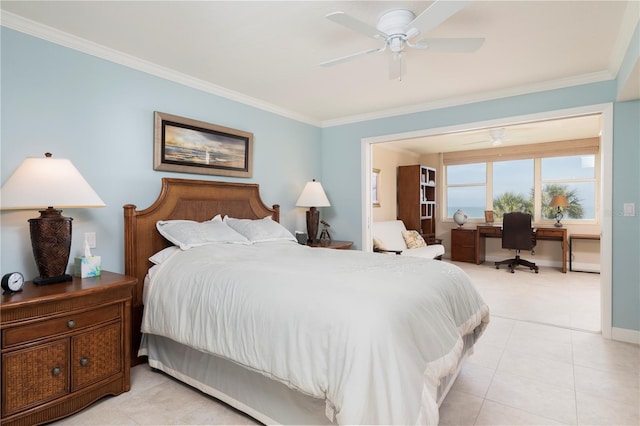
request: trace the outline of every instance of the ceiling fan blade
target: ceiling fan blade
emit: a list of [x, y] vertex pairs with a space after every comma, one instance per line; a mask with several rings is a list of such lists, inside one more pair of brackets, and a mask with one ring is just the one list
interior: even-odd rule
[[374, 54], [384, 51], [386, 49], [386, 45], [382, 47], [359, 52], [341, 57], [321, 63], [320, 66], [326, 67], [336, 65], [353, 59], [358, 57], [363, 56]]
[[409, 46], [414, 48], [439, 52], [464, 53], [469, 53], [477, 51], [483, 44], [485, 40], [484, 38], [434, 38], [428, 39], [422, 39], [412, 44], [408, 43]]
[[386, 39], [387, 35], [374, 27], [348, 15], [340, 10], [326, 15], [326, 18], [334, 22], [366, 36], [376, 39]]
[[405, 67], [405, 63], [404, 58], [402, 52], [393, 52], [390, 58], [389, 67], [389, 80], [395, 80], [402, 81], [402, 78], [406, 70]]
[[425, 34], [433, 29], [445, 21], [466, 6], [471, 0], [453, 1], [435, 0], [428, 8], [415, 18], [412, 22], [407, 25], [407, 30], [414, 28], [418, 30], [420, 34]]

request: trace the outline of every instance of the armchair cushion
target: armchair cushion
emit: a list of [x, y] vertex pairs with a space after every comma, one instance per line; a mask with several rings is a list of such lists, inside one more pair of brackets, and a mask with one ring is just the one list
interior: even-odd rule
[[418, 248], [427, 246], [427, 245], [424, 239], [417, 231], [413, 230], [403, 231], [402, 235], [408, 249]]

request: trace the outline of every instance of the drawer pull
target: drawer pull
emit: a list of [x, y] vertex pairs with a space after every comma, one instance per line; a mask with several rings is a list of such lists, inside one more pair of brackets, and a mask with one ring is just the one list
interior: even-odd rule
[[89, 359], [85, 357], [84, 357], [80, 359], [80, 365], [83, 366], [87, 366], [89, 363]]
[[54, 376], [55, 377], [60, 375], [62, 370], [61, 369], [60, 367], [54, 367], [51, 371], [52, 376]]
[[70, 319], [70, 320], [67, 321], [67, 327], [70, 329], [74, 328], [76, 324], [75, 321]]

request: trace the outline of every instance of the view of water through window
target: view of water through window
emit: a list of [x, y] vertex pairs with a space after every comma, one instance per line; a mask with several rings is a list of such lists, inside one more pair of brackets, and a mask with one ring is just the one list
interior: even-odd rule
[[[548, 206], [554, 195], [563, 195], [567, 198], [569, 206], [562, 209], [566, 219], [581, 220], [595, 220], [597, 193], [595, 159], [595, 154], [585, 155], [502, 161], [497, 162], [450, 165], [446, 167], [447, 185], [446, 193], [447, 201], [447, 217], [451, 218], [458, 209], [465, 211], [470, 218], [484, 218], [484, 210], [493, 210], [495, 219], [500, 222], [504, 213], [514, 211], [535, 212], [534, 204], [536, 199], [540, 200], [540, 217], [533, 220], [554, 219], [557, 208]], [[539, 180], [539, 194], [535, 194], [536, 180]], [[536, 166], [541, 171], [536, 179]], [[487, 195], [492, 202], [488, 204]]]

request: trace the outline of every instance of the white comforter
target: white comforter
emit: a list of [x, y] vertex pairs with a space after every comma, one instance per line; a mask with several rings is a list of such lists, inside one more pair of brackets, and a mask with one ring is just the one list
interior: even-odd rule
[[178, 252], [162, 263], [151, 279], [145, 303], [142, 332], [164, 336], [197, 349], [230, 359], [307, 394], [326, 400], [328, 416], [335, 415], [339, 424], [438, 424], [436, 396], [439, 379], [455, 369], [463, 347], [461, 336], [474, 331], [480, 332], [488, 322], [488, 309], [465, 273], [456, 266], [440, 261], [339, 250], [315, 249], [289, 242], [274, 242], [249, 245], [209, 245]]

